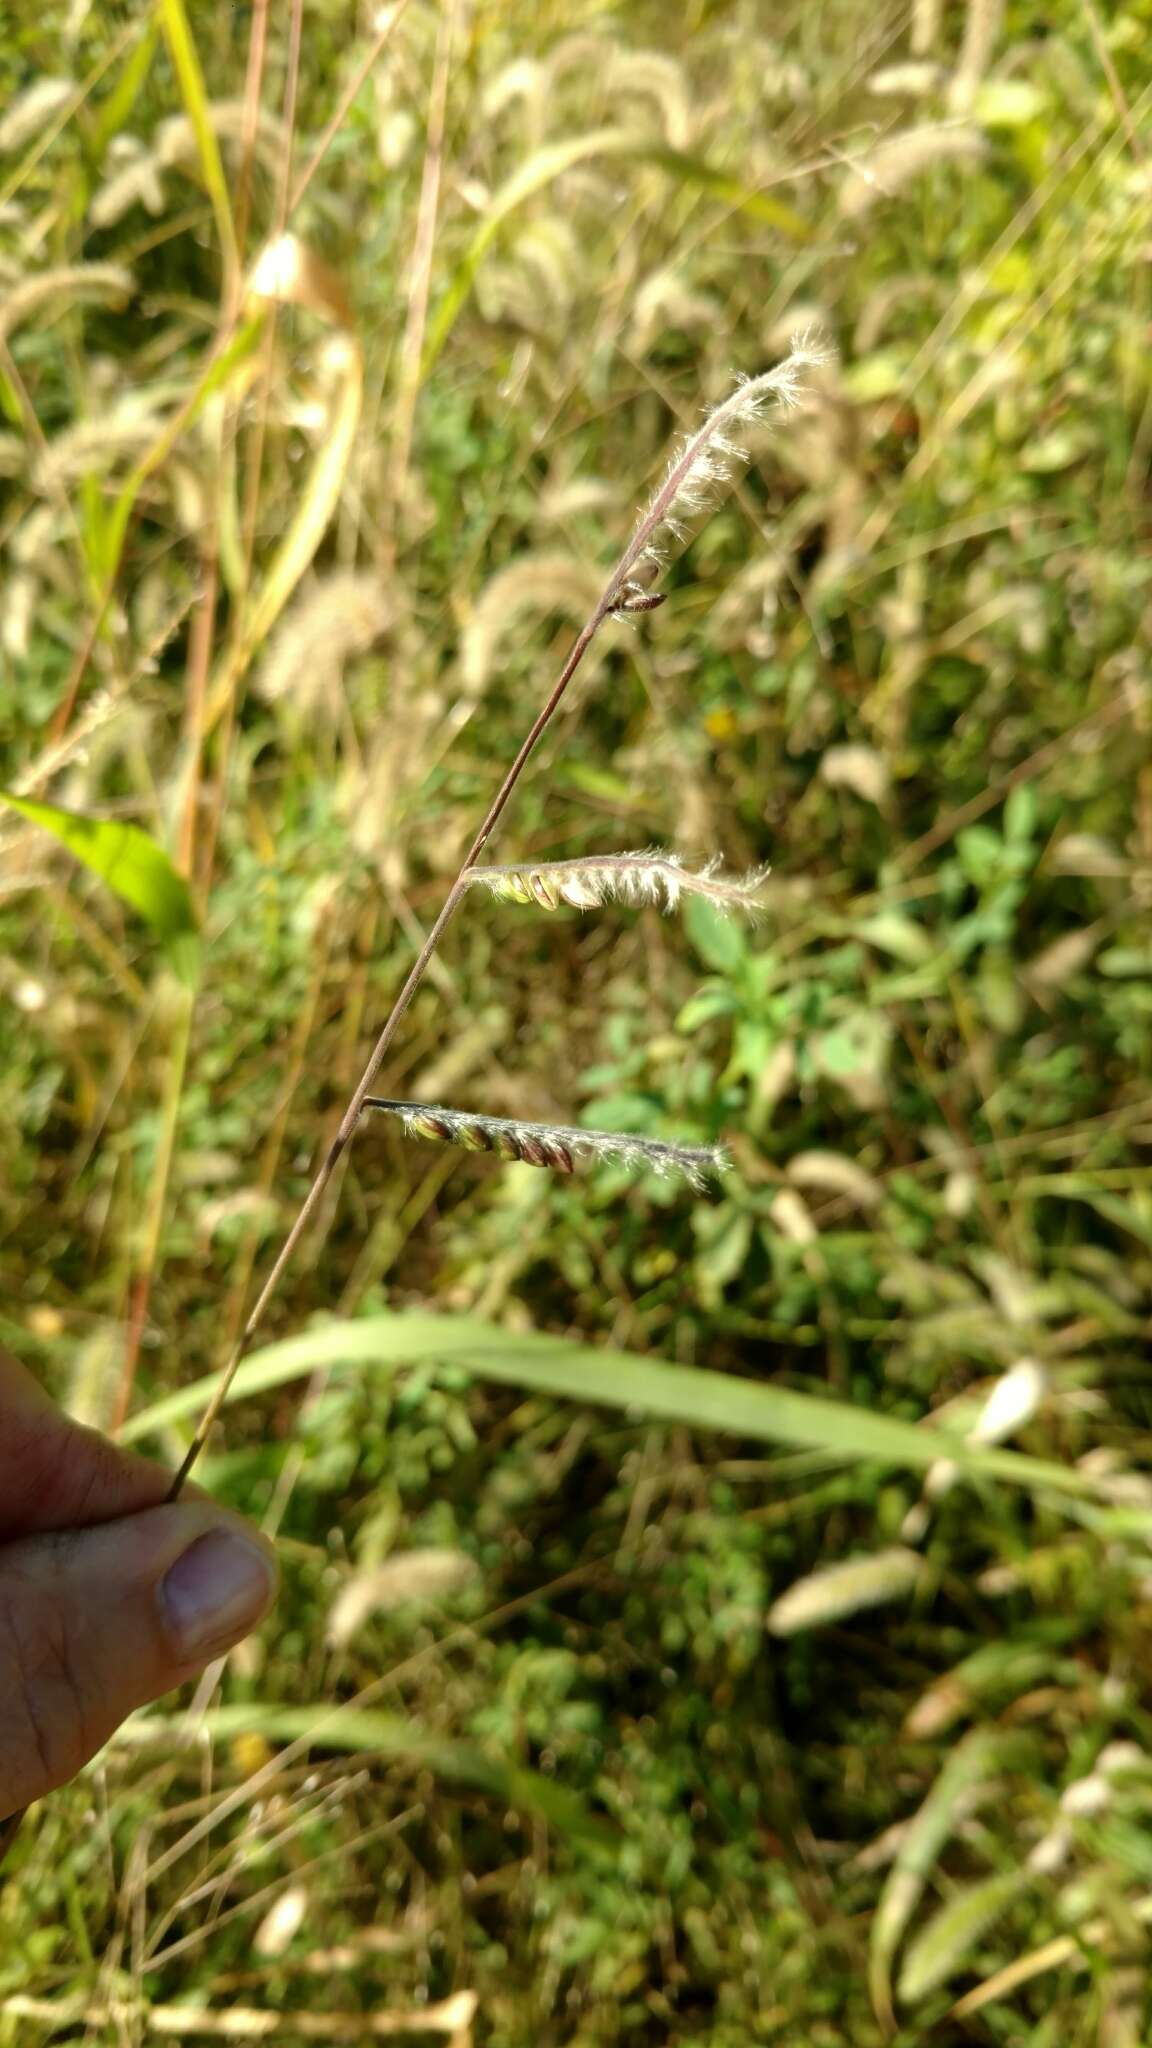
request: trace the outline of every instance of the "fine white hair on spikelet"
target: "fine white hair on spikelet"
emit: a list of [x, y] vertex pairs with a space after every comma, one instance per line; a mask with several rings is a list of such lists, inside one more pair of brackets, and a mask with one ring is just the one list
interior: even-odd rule
[[[249, 109], [243, 100], [210, 101], [206, 108], [206, 116], [219, 142], [228, 148], [246, 148], [250, 143], [253, 154], [270, 170], [277, 167], [288, 144], [288, 135], [283, 123], [265, 108], [257, 109], [254, 123]], [[196, 162], [200, 149], [195, 125], [187, 114], [175, 114], [162, 120], [155, 130], [153, 139], [157, 162], [162, 166], [171, 168]]]
[[874, 206], [940, 162], [977, 161], [985, 155], [987, 147], [983, 133], [970, 123], [954, 122], [927, 122], [887, 137], [872, 149], [852, 159], [839, 193], [839, 212], [844, 219], [859, 219]]
[[114, 139], [107, 152], [109, 176], [93, 194], [89, 204], [88, 216], [93, 228], [113, 227], [134, 205], [141, 204], [153, 217], [162, 213], [165, 202], [165, 190], [157, 156], [134, 136], [122, 135]]
[[61, 77], [44, 77], [35, 81], [28, 89], [11, 100], [0, 123], [0, 153], [14, 153], [40, 133], [54, 114], [60, 110], [77, 90], [76, 81]]
[[546, 1124], [459, 1111], [444, 1106], [394, 1100], [368, 1095], [362, 1106], [398, 1117], [408, 1135], [479, 1151], [493, 1151], [506, 1160], [531, 1164], [567, 1174], [573, 1172], [577, 1161], [592, 1163], [612, 1162], [684, 1178], [700, 1192], [709, 1177], [722, 1173], [727, 1164], [727, 1155], [720, 1146], [690, 1146], [628, 1133], [604, 1132], [577, 1126]]
[[600, 594], [600, 576], [594, 568], [558, 551], [524, 555], [497, 572], [481, 593], [462, 634], [461, 667], [464, 688], [469, 695], [478, 695], [488, 682], [499, 646], [510, 624], [524, 614], [546, 615], [554, 611], [577, 619], [585, 616]]
[[947, 97], [950, 109], [955, 114], [968, 113], [989, 64], [1002, 23], [1004, 8], [1003, 0], [968, 0], [962, 45]]
[[299, 594], [282, 618], [265, 651], [255, 682], [256, 691], [269, 702], [286, 701], [305, 717], [337, 716], [340, 690], [346, 662], [369, 651], [393, 623], [393, 609], [377, 573], [352, 569], [331, 571]]
[[114, 302], [129, 299], [134, 289], [134, 279], [131, 272], [119, 264], [95, 262], [61, 266], [27, 276], [0, 299], [0, 338], [6, 337], [11, 331], [52, 299], [64, 297], [68, 302], [109, 299]]
[[804, 331], [793, 338], [788, 356], [770, 372], [738, 382], [734, 390], [708, 414], [702, 425], [679, 446], [615, 570], [601, 606], [601, 616], [654, 607], [654, 599], [640, 601], [644, 588], [662, 566], [669, 541], [684, 541], [690, 521], [706, 508], [711, 495], [726, 483], [736, 466], [748, 458], [739, 436], [762, 419], [770, 402], [781, 412], [797, 409], [806, 395], [806, 375], [831, 361], [831, 352], [814, 333]]
[[554, 910], [562, 903], [581, 910], [595, 908], [613, 900], [638, 905], [653, 903], [668, 911], [675, 909], [683, 895], [699, 895], [722, 911], [739, 910], [752, 914], [763, 907], [759, 895], [770, 869], [764, 865], [739, 876], [724, 875], [715, 857], [696, 870], [686, 869], [679, 855], [655, 849], [589, 858], [472, 868], [467, 877], [470, 886], [483, 886], [500, 899]]

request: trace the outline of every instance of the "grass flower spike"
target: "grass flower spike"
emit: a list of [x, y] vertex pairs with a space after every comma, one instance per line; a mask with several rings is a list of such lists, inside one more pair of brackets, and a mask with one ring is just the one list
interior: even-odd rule
[[723, 1148], [716, 1146], [690, 1146], [632, 1134], [599, 1131], [577, 1126], [543, 1124], [458, 1111], [446, 1107], [367, 1096], [363, 1107], [397, 1116], [409, 1135], [474, 1151], [493, 1151], [506, 1160], [531, 1164], [567, 1174], [573, 1173], [577, 1161], [618, 1163], [687, 1179], [694, 1188], [702, 1191], [709, 1177], [722, 1174], [728, 1162]]
[[[170, 1498], [178, 1498], [223, 1405], [237, 1370], [368, 1106], [399, 1115], [416, 1134], [492, 1150], [516, 1144], [515, 1157], [567, 1172], [569, 1156], [592, 1154], [683, 1173], [696, 1185], [719, 1168], [723, 1155], [713, 1148], [678, 1147], [634, 1135], [588, 1133], [577, 1127], [541, 1127], [400, 1103], [370, 1093], [385, 1057], [449, 925], [482, 870], [478, 864], [533, 754], [606, 619], [655, 608], [650, 601], [670, 541], [684, 536], [688, 522], [745, 456], [739, 436], [762, 417], [767, 404], [790, 410], [801, 404], [809, 375], [827, 360], [826, 350], [809, 334], [797, 336], [786, 359], [764, 375], [739, 383], [680, 447], [588, 615], [494, 795], [441, 908], [427, 931], [297, 1214], [264, 1279], [173, 1482]], [[675, 900], [688, 887], [749, 894], [753, 880], [725, 885], [711, 864], [690, 881], [672, 856], [645, 855], [514, 868], [511, 875], [537, 877], [537, 888], [526, 882], [527, 899], [551, 907], [562, 898], [562, 881], [584, 908], [613, 894], [630, 901]]]
[[741, 380], [731, 394], [716, 407], [673, 456], [615, 571], [604, 610], [615, 615], [654, 608], [646, 588], [663, 566], [670, 543], [682, 543], [693, 520], [708, 508], [738, 465], [749, 458], [740, 436], [762, 420], [770, 403], [781, 413], [797, 408], [807, 393], [809, 376], [829, 361], [829, 352], [809, 333], [794, 336], [789, 354], [775, 369], [755, 378]]
[[578, 909], [594, 909], [612, 900], [635, 905], [655, 903], [668, 912], [675, 909], [684, 895], [699, 895], [721, 911], [741, 910], [753, 916], [762, 906], [759, 895], [770, 870], [765, 865], [739, 877], [725, 876], [714, 858], [698, 870], [686, 869], [678, 855], [652, 850], [520, 866], [495, 866], [472, 869], [469, 878], [470, 886], [484, 886], [498, 899], [554, 910], [562, 903]]

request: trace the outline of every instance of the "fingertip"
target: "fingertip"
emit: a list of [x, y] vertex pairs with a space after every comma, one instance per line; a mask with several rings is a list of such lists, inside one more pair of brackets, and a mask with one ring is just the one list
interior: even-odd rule
[[174, 1654], [180, 1663], [204, 1662], [235, 1644], [261, 1621], [275, 1600], [278, 1585], [278, 1569], [272, 1549], [248, 1526], [228, 1521], [200, 1531], [167, 1569], [158, 1588], [163, 1623]]

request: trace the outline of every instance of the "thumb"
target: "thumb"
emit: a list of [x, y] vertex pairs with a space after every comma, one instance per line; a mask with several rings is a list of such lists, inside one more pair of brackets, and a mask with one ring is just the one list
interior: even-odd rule
[[35, 1536], [0, 1547], [0, 1819], [72, 1777], [132, 1710], [186, 1681], [252, 1629], [270, 1607], [278, 1585], [273, 1550], [250, 1526], [206, 1501], [187, 1500], [77, 1531]]

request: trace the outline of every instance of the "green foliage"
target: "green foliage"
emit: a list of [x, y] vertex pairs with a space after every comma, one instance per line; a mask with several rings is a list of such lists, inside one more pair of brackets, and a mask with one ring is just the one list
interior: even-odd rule
[[0, 801], [49, 832], [147, 921], [163, 942], [183, 980], [194, 981], [197, 967], [197, 922], [188, 886], [159, 845], [133, 824], [87, 818], [54, 805], [0, 791]]

